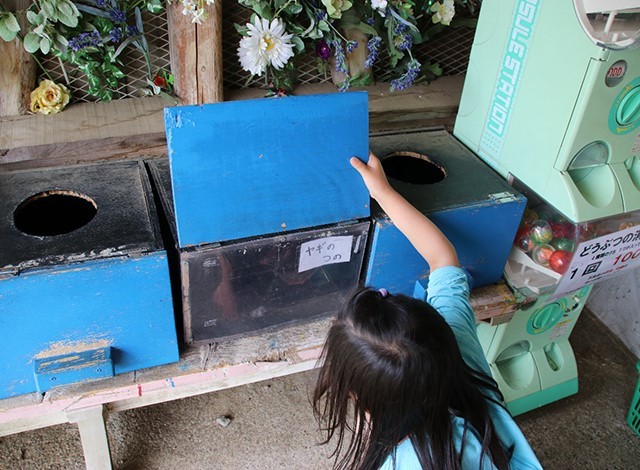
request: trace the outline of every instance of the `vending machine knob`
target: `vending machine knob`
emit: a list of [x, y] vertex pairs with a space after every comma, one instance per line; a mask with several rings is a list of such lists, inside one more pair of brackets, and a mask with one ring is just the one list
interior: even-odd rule
[[617, 123], [621, 126], [629, 126], [636, 122], [640, 117], [640, 86], [636, 86], [626, 94], [619, 104], [616, 116]]

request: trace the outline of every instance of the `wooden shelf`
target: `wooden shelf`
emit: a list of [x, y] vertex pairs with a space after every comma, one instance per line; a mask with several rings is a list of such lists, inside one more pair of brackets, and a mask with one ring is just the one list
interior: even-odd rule
[[[118, 375], [112, 378], [56, 387], [41, 395], [36, 392], [0, 400], [0, 437], [12, 434], [65, 423], [78, 423], [87, 468], [111, 468], [110, 455], [104, 417], [108, 413], [147, 406], [310, 370], [316, 367], [320, 358], [324, 340], [334, 318], [330, 316], [274, 330], [259, 332], [240, 338], [189, 348], [182, 352], [179, 362]], [[478, 321], [496, 318], [499, 323], [518, 307], [515, 298], [503, 283], [472, 290], [471, 300]]]
[[[0, 117], [0, 171], [78, 164], [98, 161], [156, 156], [166, 154], [166, 145], [163, 114], [163, 108], [181, 104], [170, 96], [121, 100], [108, 103], [83, 103], [69, 106], [64, 112], [54, 115], [37, 115]], [[430, 127], [445, 127], [452, 130], [460, 98], [464, 76], [441, 77], [430, 84], [418, 84], [405, 91], [390, 93], [386, 84], [380, 84], [365, 88], [369, 94], [370, 128], [372, 132]], [[226, 101], [264, 97], [264, 90], [246, 89], [226, 92], [225, 97]], [[302, 85], [294, 94], [299, 95], [337, 92], [332, 84]]]

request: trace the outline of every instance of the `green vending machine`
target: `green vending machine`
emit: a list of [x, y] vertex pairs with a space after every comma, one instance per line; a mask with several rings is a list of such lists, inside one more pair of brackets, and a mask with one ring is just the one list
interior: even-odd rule
[[578, 392], [578, 369], [569, 338], [584, 307], [593, 283], [637, 267], [640, 261], [640, 211], [620, 214], [588, 222], [573, 223], [516, 179], [512, 185], [527, 198], [528, 203], [505, 267], [504, 277], [509, 286], [522, 297], [521, 306], [507, 322], [499, 324], [484, 322], [478, 324], [478, 335], [493, 376], [504, 396], [507, 408], [514, 416], [566, 397]]
[[572, 221], [578, 223], [640, 209], [640, 50], [636, 49], [640, 32], [640, 0], [563, 0], [483, 0], [455, 128], [453, 134], [505, 178], [516, 177]]

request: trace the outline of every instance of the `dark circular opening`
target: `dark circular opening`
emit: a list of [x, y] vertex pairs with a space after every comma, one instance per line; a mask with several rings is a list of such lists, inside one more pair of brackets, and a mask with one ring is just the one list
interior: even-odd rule
[[36, 194], [23, 201], [14, 211], [14, 222], [17, 229], [26, 234], [37, 236], [54, 236], [69, 233], [89, 223], [94, 217], [97, 211], [97, 204], [89, 197], [72, 191], [58, 190], [52, 190]]
[[382, 165], [388, 177], [411, 184], [432, 184], [442, 181], [446, 175], [446, 171], [443, 166], [424, 155], [413, 152], [394, 152], [386, 156], [382, 161]]

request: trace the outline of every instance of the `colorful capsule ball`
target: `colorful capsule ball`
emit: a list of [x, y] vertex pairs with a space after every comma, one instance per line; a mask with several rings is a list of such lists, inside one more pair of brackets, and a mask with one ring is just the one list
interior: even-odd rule
[[534, 247], [531, 255], [533, 260], [538, 264], [545, 267], [549, 266], [549, 260], [554, 252], [554, 248], [551, 245], [546, 244], [542, 245], [538, 245]]
[[560, 250], [569, 252], [573, 252], [575, 248], [575, 244], [574, 241], [566, 238], [555, 238], [551, 241], [551, 245], [557, 250]]
[[533, 242], [537, 245], [541, 245], [548, 244], [552, 240], [553, 236], [553, 232], [550, 224], [546, 221], [538, 220], [531, 225], [530, 233], [530, 237]]
[[531, 240], [528, 234], [525, 234], [521, 236], [516, 240], [516, 246], [526, 253], [528, 253], [536, 246]]
[[567, 251], [561, 250], [557, 250], [553, 252], [549, 258], [548, 263], [549, 267], [554, 271], [563, 275], [567, 270], [570, 264], [572, 257], [572, 253]]

